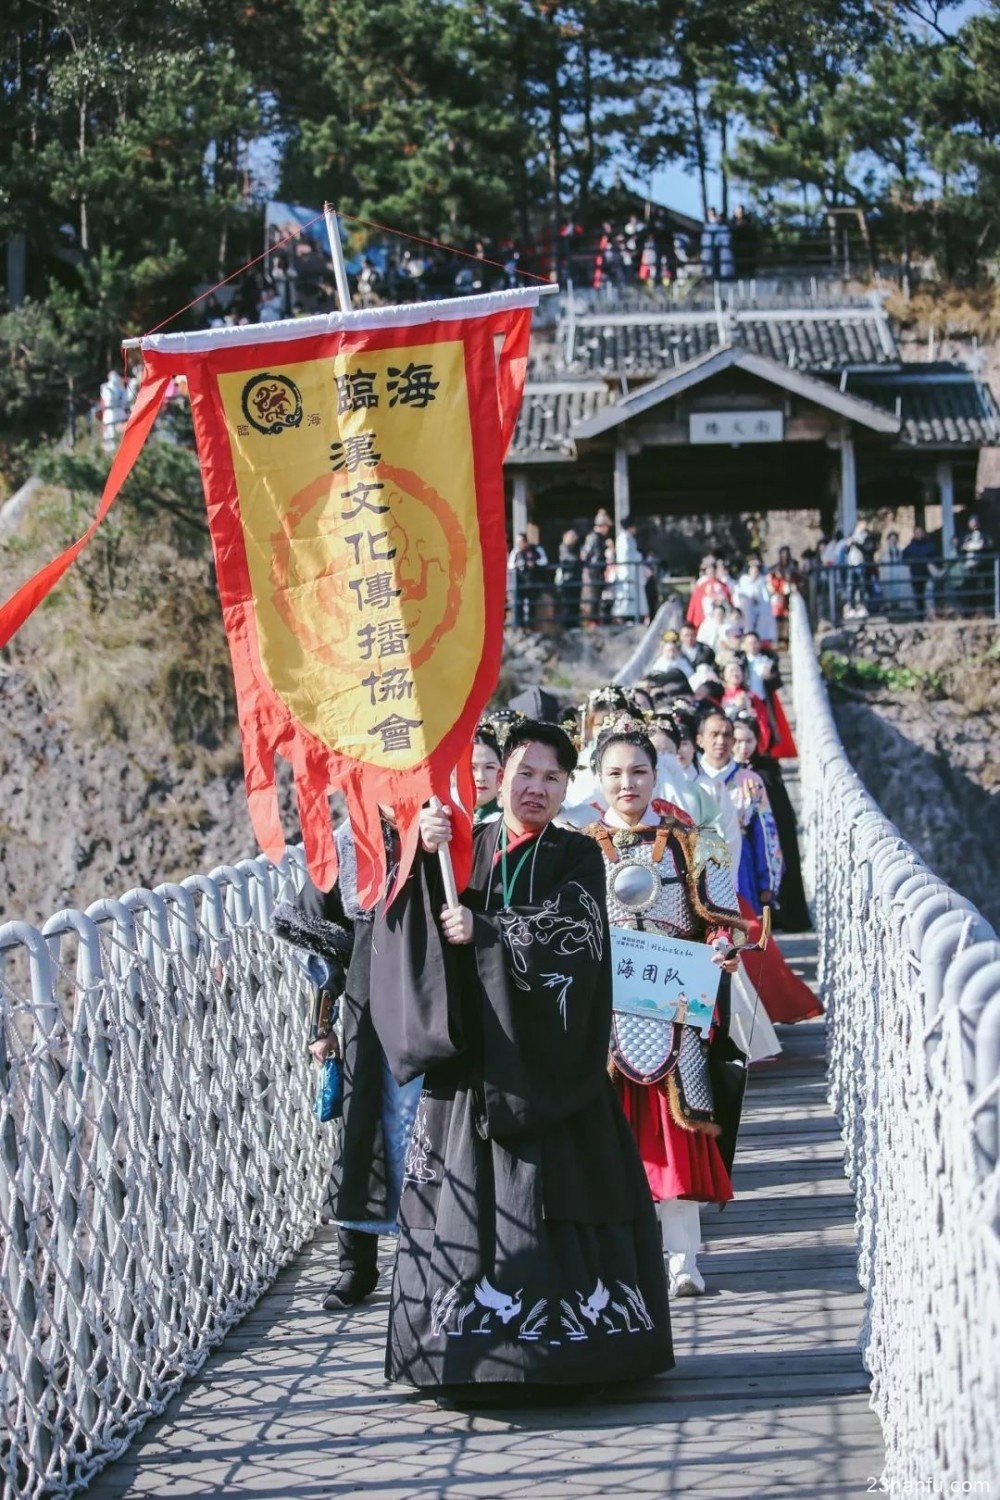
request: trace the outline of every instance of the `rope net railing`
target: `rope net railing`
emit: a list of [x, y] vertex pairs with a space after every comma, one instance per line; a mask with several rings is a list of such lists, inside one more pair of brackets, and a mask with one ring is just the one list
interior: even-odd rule
[[804, 602], [793, 599], [792, 652], [806, 853], [818, 933], [820, 986], [829, 1017], [829, 1087], [845, 1140], [847, 1172], [856, 1196], [860, 1279], [866, 1293], [866, 1317], [860, 1341], [886, 1443], [884, 1486], [890, 1493], [924, 1493], [914, 1485], [986, 1486], [954, 1493], [992, 1493], [1000, 1482], [1000, 1175], [998, 1167], [998, 1106], [1000, 1102], [1000, 941], [973, 904], [941, 882], [883, 814], [854, 771], [841, 745], [817, 662]]
[[282, 871], [261, 858], [75, 911], [60, 911], [39, 931], [19, 921], [0, 927], [0, 1470], [3, 1500], [67, 1495], [85, 1486], [101, 1466], [124, 1450], [146, 1418], [156, 1413], [260, 1296], [317, 1225], [329, 1178], [332, 1136], [313, 1116], [307, 1043], [311, 995], [309, 978], [269, 930], [273, 904], [302, 886], [302, 863], [294, 850]]

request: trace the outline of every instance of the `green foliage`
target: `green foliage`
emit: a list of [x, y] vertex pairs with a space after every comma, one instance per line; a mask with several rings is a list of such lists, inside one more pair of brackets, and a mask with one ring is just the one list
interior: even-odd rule
[[413, 227], [419, 232], [465, 234], [509, 223], [513, 205], [505, 166], [523, 145], [523, 126], [506, 108], [509, 50], [487, 14], [479, 25], [470, 6], [435, 0], [401, 0], [389, 8], [361, 0], [343, 0], [334, 8], [324, 0], [303, 0], [301, 10], [304, 43], [303, 64], [294, 99], [285, 102], [288, 131], [284, 170], [286, 192], [307, 202], [331, 197], [347, 210]]
[[254, 181], [255, 151], [271, 150], [283, 195], [307, 203], [333, 198], [349, 212], [451, 241], [483, 235], [549, 241], [569, 222], [592, 223], [605, 212], [619, 171], [639, 177], [677, 160], [700, 179], [706, 205], [713, 164], [790, 236], [832, 208], [875, 214], [881, 254], [900, 261], [905, 289], [918, 272], [972, 284], [1000, 276], [1000, 3], [989, 0], [951, 34], [939, 24], [954, 2], [926, 5], [920, 0], [335, 0], [159, 0], [7, 0], [0, 50], [0, 240], [22, 235], [28, 244], [29, 302], [0, 316], [0, 406], [13, 479], [21, 475], [20, 445], [31, 436], [54, 438], [91, 402], [123, 336], [157, 325], [202, 287], [252, 258], [261, 244], [260, 201], [268, 185]]
[[[131, 511], [141, 525], [152, 524], [184, 555], [201, 556], [207, 552], [208, 536], [200, 472], [195, 456], [189, 448], [173, 442], [152, 440], [143, 448], [117, 502], [116, 512]], [[70, 450], [55, 448], [40, 455], [35, 472], [47, 483], [60, 487], [92, 512], [104, 488], [111, 464], [111, 455], [97, 444], [87, 443]]]
[[831, 683], [848, 687], [876, 690], [883, 689], [893, 692], [919, 692], [925, 697], [938, 699], [945, 695], [944, 682], [941, 673], [902, 665], [889, 664], [862, 658], [855, 659], [832, 651], [826, 651], [821, 654], [820, 666], [826, 680]]

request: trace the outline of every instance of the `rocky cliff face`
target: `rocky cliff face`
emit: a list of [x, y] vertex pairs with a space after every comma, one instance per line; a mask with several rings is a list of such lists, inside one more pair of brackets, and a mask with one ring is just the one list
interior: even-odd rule
[[[64, 906], [80, 908], [136, 886], [150, 887], [258, 853], [247, 813], [241, 750], [228, 683], [219, 684], [207, 734], [194, 723], [177, 728], [176, 703], [165, 696], [205, 691], [201, 674], [196, 684], [156, 665], [167, 649], [155, 631], [141, 639], [137, 619], [130, 641], [116, 653], [100, 642], [102, 623], [89, 618], [95, 673], [106, 680], [87, 696], [86, 668], [79, 659], [55, 672], [42, 666], [47, 627], [26, 630], [13, 659], [0, 665], [0, 922], [20, 918], [36, 925]], [[602, 632], [508, 633], [497, 701], [537, 682], [554, 688], [563, 701], [577, 701], [590, 687], [611, 679], [643, 633], [641, 627], [612, 627]], [[199, 657], [229, 677], [218, 607], [203, 574]], [[298, 839], [298, 821], [288, 767], [279, 762], [282, 823], [290, 842]], [[127, 651], [129, 671], [116, 686], [106, 681], [109, 666]]]
[[897, 626], [868, 622], [854, 635], [827, 639], [827, 664], [842, 681], [831, 685], [837, 723], [846, 748], [861, 778], [886, 813], [942, 879], [973, 901], [996, 927], [1000, 922], [1000, 634], [993, 623], [950, 621]]
[[[0, 677], [0, 720], [4, 724], [0, 748], [0, 921], [21, 918], [37, 924], [63, 906], [82, 907], [137, 885], [151, 886], [257, 853], [247, 814], [239, 745], [235, 742], [211, 753], [151, 739], [97, 742], [83, 733], [61, 703], [47, 704], [27, 674], [14, 671]], [[290, 799], [286, 791], [285, 826], [295, 828]]]

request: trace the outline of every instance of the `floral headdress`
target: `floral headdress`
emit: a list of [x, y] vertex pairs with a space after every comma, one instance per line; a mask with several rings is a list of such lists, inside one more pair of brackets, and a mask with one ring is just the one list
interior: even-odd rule
[[586, 711], [586, 703], [578, 706], [570, 705], [561, 712], [558, 721], [559, 726], [564, 730], [576, 750], [580, 751], [582, 744], [582, 737], [581, 728]]

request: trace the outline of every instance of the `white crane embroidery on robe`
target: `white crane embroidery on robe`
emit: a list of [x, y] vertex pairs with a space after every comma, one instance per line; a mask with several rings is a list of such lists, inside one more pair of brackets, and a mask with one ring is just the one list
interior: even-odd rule
[[[511, 1294], [499, 1289], [484, 1275], [473, 1286], [469, 1293], [460, 1281], [437, 1291], [431, 1301], [431, 1331], [433, 1336], [461, 1337], [468, 1334], [537, 1341], [558, 1330], [559, 1336], [546, 1339], [549, 1344], [584, 1341], [598, 1333], [609, 1336], [623, 1333], [634, 1334], [652, 1331], [654, 1326], [641, 1291], [619, 1280], [611, 1283], [619, 1289], [617, 1301], [600, 1276], [589, 1296], [578, 1290], [574, 1292], [579, 1312], [566, 1295], [556, 1300], [543, 1296], [536, 1299], [519, 1325], [514, 1326], [524, 1307], [523, 1287]], [[550, 1304], [558, 1318], [558, 1329], [550, 1327]]]
[[583, 907], [584, 916], [560, 912], [561, 895], [544, 902], [538, 912], [528, 914], [506, 911], [499, 913], [498, 919], [503, 939], [511, 956], [514, 982], [526, 991], [530, 986], [524, 977], [528, 971], [526, 953], [535, 946], [552, 948], [555, 955], [569, 957], [585, 951], [599, 964], [603, 955], [603, 927], [600, 907], [588, 891], [576, 882], [569, 882], [565, 892], [576, 891], [573, 904]]

